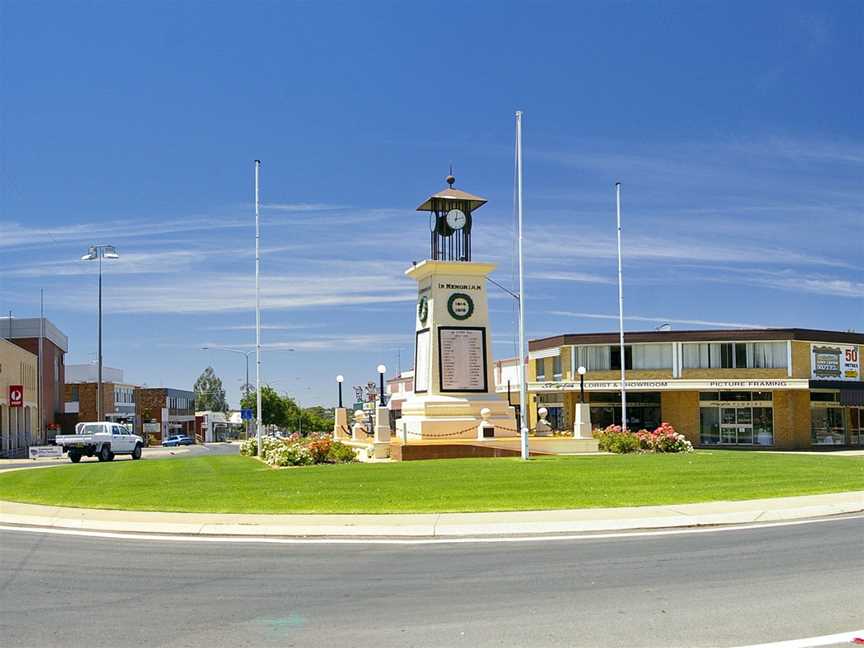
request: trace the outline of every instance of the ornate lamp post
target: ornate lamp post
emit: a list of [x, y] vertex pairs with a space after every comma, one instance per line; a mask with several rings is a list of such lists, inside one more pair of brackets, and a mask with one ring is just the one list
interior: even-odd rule
[[342, 388], [342, 384], [344, 381], [344, 376], [340, 374], [341, 375], [337, 375], [336, 380], [338, 384], [338, 407], [343, 408]]
[[386, 365], [380, 364], [377, 368], [379, 375], [379, 402], [382, 407], [386, 406], [384, 394], [384, 375], [386, 371]]
[[577, 371], [580, 377], [580, 403], [585, 403], [584, 394], [584, 377], [587, 371], [584, 366], [579, 366]]

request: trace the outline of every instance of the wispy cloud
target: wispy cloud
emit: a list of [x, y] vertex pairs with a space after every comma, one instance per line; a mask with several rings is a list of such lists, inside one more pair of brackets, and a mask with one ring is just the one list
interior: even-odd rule
[[[267, 350], [282, 351], [292, 350], [300, 352], [309, 351], [365, 352], [404, 348], [406, 344], [411, 342], [412, 337], [408, 331], [401, 333], [388, 333], [356, 334], [352, 333], [310, 336], [282, 341], [262, 344], [262, 348]], [[255, 344], [227, 345], [207, 342], [206, 346], [231, 346], [235, 348], [255, 348]]]
[[[748, 323], [715, 321], [694, 319], [684, 319], [664, 317], [651, 317], [636, 315], [625, 315], [624, 320], [657, 323], [682, 324], [686, 325], [712, 327], [731, 328], [770, 328], [769, 325]], [[580, 319], [590, 319], [611, 320], [618, 321], [619, 315], [595, 313], [552, 310], [547, 312], [547, 314]]]
[[611, 277], [579, 272], [559, 271], [542, 271], [527, 274], [529, 279], [557, 281], [564, 281], [582, 283], [605, 284], [615, 284], [615, 279]]
[[349, 206], [336, 204], [307, 202], [298, 202], [294, 203], [265, 203], [260, 206], [265, 210], [272, 210], [290, 212], [308, 212], [329, 211], [349, 209]]

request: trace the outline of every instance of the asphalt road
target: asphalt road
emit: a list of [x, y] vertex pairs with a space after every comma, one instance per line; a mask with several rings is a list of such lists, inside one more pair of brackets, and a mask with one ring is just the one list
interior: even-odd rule
[[801, 525], [666, 536], [484, 544], [393, 545], [260, 545], [228, 543], [189, 543], [60, 536], [18, 531], [0, 531], [0, 635], [4, 646], [205, 646], [212, 648], [243, 646], [470, 646], [734, 646], [851, 631], [864, 625], [864, 516]]
[[[178, 448], [163, 448], [159, 446], [143, 449], [143, 460], [179, 458], [206, 455], [239, 455], [239, 446], [226, 443], [212, 443], [212, 444], [185, 446]], [[62, 460], [38, 461], [24, 460], [0, 464], [0, 471], [14, 469], [43, 467], [47, 465], [65, 465], [71, 463], [65, 455]], [[127, 455], [117, 455], [114, 461], [132, 461], [131, 457]], [[81, 462], [98, 462], [97, 457], [83, 457]]]

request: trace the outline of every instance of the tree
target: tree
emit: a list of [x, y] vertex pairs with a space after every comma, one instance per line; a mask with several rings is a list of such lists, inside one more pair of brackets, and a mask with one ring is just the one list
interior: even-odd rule
[[224, 390], [221, 379], [217, 377], [212, 367], [208, 366], [196, 380], [194, 387], [196, 410], [201, 411], [212, 411], [227, 412], [229, 408], [226, 399]]
[[[271, 386], [265, 385], [261, 387], [262, 410], [262, 423], [265, 425], [274, 425], [282, 427], [286, 427], [290, 420], [289, 411], [289, 405], [285, 398], [281, 396]], [[241, 402], [242, 409], [251, 409], [253, 413], [253, 418], [257, 418], [257, 400], [255, 391], [251, 391], [244, 396]]]

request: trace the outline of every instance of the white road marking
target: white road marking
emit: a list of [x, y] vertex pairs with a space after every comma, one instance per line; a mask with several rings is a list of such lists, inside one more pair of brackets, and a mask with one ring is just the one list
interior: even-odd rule
[[388, 538], [292, 537], [191, 535], [78, 530], [47, 527], [0, 525], [0, 531], [12, 531], [70, 536], [166, 542], [252, 543], [259, 544], [288, 544], [403, 545], [467, 544], [515, 543], [633, 538], [706, 533], [713, 533], [817, 524], [853, 519], [864, 519], [862, 513], [837, 517], [770, 523], [762, 523], [715, 527], [705, 527], [644, 531], [617, 532], [505, 537]]
[[766, 643], [735, 647], [738, 648], [812, 648], [841, 643], [850, 643], [856, 638], [864, 638], [864, 629], [836, 634]]

